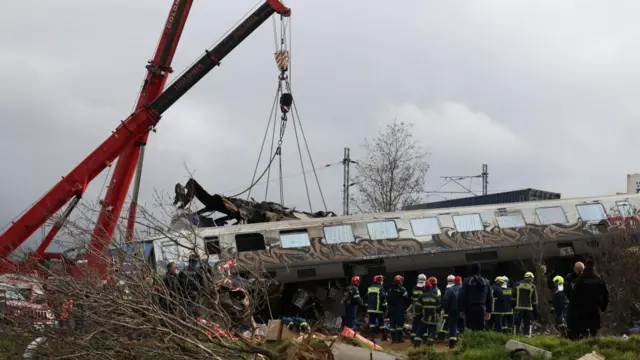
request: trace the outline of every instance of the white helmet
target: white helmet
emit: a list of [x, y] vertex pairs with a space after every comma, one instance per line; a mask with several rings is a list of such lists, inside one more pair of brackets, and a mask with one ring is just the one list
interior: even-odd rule
[[425, 274], [419, 274], [417, 280], [417, 285], [418, 287], [422, 287], [426, 284], [427, 278]]
[[449, 283], [453, 283], [455, 279], [455, 276], [453, 275], [448, 275], [447, 278], [447, 282]]

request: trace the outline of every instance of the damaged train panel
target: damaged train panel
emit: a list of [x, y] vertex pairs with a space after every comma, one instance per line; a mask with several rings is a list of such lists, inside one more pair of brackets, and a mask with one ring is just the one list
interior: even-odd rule
[[[197, 181], [191, 177], [184, 186], [178, 183], [175, 187], [175, 193], [174, 204], [181, 210], [172, 221], [171, 228], [177, 230], [187, 225], [204, 228], [211, 227], [218, 227], [233, 224], [249, 224], [293, 220], [299, 220], [337, 216], [332, 212], [326, 212], [320, 211], [311, 213], [288, 208], [273, 202], [265, 202], [250, 201], [216, 194], [212, 195], [205, 190]], [[194, 198], [201, 202], [204, 207], [194, 212], [185, 210]], [[222, 213], [223, 217], [213, 218], [204, 214]]]

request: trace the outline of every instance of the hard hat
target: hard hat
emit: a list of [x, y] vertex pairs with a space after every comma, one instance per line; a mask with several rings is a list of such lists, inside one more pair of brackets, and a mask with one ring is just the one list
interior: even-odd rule
[[455, 276], [451, 274], [451, 276], [450, 274], [447, 278], [447, 282], [452, 283], [454, 282], [455, 278]]
[[358, 276], [353, 276], [351, 279], [351, 284], [353, 285], [357, 285], [355, 286], [359, 285], [360, 281], [360, 277]]
[[422, 281], [426, 282], [427, 278], [425, 274], [419, 274], [417, 279], [418, 279], [419, 282]]
[[433, 285], [437, 285], [437, 278], [435, 277], [429, 277], [427, 281]]
[[376, 275], [375, 277], [374, 275], [373, 282], [378, 283], [382, 283], [384, 281], [384, 277], [381, 275]]
[[462, 284], [463, 280], [462, 281], [462, 277], [458, 276], [455, 276], [454, 283], [457, 284]]
[[509, 279], [507, 276], [502, 276], [503, 279], [505, 283], [508, 283]]
[[403, 282], [404, 280], [404, 279], [401, 275], [397, 275], [394, 277], [394, 281], [399, 282]]
[[534, 274], [531, 272], [526, 272], [524, 276], [525, 279], [534, 279]]
[[557, 285], [563, 284], [564, 282], [564, 280], [562, 276], [558, 275], [553, 278], [553, 282]]
[[497, 276], [494, 281], [495, 282], [504, 282], [504, 278], [501, 276]]

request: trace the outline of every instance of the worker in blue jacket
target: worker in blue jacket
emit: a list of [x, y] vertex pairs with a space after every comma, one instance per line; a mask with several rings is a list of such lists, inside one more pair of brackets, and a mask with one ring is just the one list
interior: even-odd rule
[[481, 267], [479, 263], [472, 264], [472, 275], [464, 280], [458, 296], [459, 309], [465, 318], [467, 328], [471, 330], [480, 331], [485, 329], [485, 321], [490, 318], [492, 310], [491, 286], [489, 281], [481, 275]]
[[347, 288], [345, 292], [344, 302], [345, 304], [345, 314], [343, 324], [344, 326], [349, 328], [354, 329], [356, 324], [356, 318], [358, 306], [363, 306], [363, 300], [360, 295], [360, 292], [358, 287], [360, 283], [360, 276], [354, 276], [351, 280], [351, 284]]
[[382, 334], [382, 340], [386, 341], [386, 333], [384, 327], [384, 316], [387, 310], [387, 296], [383, 286], [384, 278], [382, 275], [376, 275], [373, 279], [373, 283], [369, 286], [367, 294], [367, 309], [369, 324], [369, 336], [374, 340], [376, 336], [380, 331]]
[[442, 308], [447, 315], [447, 328], [449, 344], [449, 348], [453, 348], [456, 347], [460, 321], [460, 311], [458, 305], [458, 298], [462, 280], [460, 277], [454, 277], [452, 285], [447, 287], [442, 301]]

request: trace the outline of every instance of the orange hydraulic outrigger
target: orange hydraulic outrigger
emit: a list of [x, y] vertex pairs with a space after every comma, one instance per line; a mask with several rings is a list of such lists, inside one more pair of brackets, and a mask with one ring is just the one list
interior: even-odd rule
[[[26, 240], [54, 214], [70, 201], [61, 218], [53, 227], [32, 257], [36, 259], [60, 258], [60, 254], [47, 254], [46, 250], [66, 219], [82, 197], [89, 183], [116, 159], [120, 157], [105, 199], [85, 258], [91, 268], [104, 272], [103, 254], [108, 248], [139, 158], [140, 146], [144, 144], [149, 131], [160, 121], [161, 115], [211, 70], [238, 45], [271, 16], [275, 13], [288, 17], [291, 11], [278, 0], [267, 0], [237, 26], [219, 43], [208, 51], [165, 90], [161, 92], [171, 70], [170, 65], [193, 0], [174, 0], [156, 55], [147, 67], [148, 73], [139, 98], [135, 112], [122, 122], [110, 136], [0, 235], [0, 273], [21, 271], [20, 265], [9, 261], [7, 257]], [[135, 202], [130, 212], [135, 216]], [[76, 268], [73, 275], [82, 275]]]

